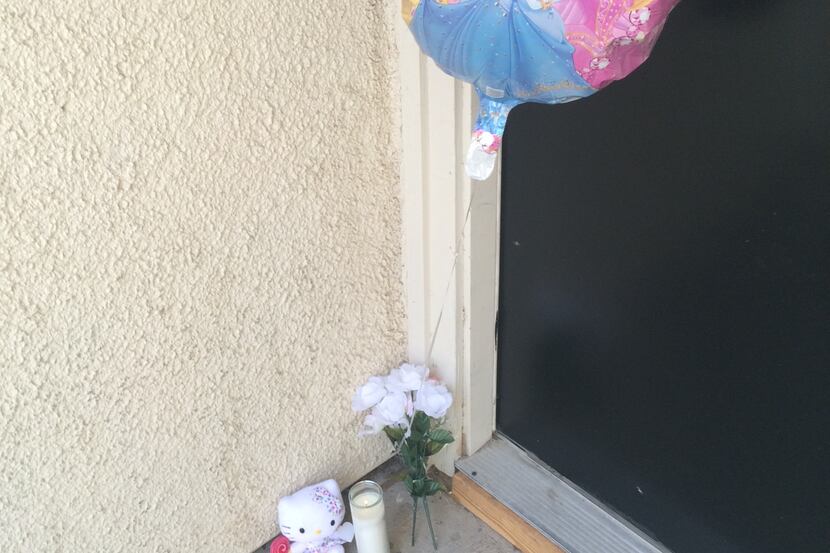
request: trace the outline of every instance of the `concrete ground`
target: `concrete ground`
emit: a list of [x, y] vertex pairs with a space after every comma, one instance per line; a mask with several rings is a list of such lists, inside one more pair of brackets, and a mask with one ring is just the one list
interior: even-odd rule
[[[511, 553], [517, 550], [448, 495], [441, 493], [430, 498], [429, 506], [438, 544], [438, 551], [449, 553]], [[402, 482], [397, 482], [385, 487], [384, 499], [386, 511], [387, 529], [391, 544], [390, 553], [432, 553], [433, 549], [429, 531], [422, 507], [419, 506], [418, 518], [416, 528], [416, 547], [411, 546], [412, 501]], [[346, 547], [347, 553], [358, 553], [354, 543]]]
[[[518, 551], [514, 547], [445, 493], [440, 493], [429, 499], [429, 507], [438, 545], [438, 553], [512, 553]], [[366, 477], [381, 484], [384, 489], [384, 497], [388, 535], [390, 540], [390, 553], [433, 553], [433, 548], [427, 523], [422, 506], [419, 505], [416, 529], [416, 546], [411, 546], [412, 501], [401, 480], [402, 474], [400, 465], [393, 460]], [[354, 542], [346, 545], [346, 553], [359, 553]], [[254, 553], [267, 552], [269, 544], [265, 544]]]

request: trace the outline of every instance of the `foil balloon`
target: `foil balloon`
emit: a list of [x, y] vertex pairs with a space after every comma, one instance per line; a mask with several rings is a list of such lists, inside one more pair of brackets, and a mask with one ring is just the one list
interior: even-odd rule
[[680, 0], [402, 0], [403, 15], [420, 48], [446, 73], [472, 84], [479, 95], [480, 106], [466, 163], [467, 172], [474, 179], [482, 180], [492, 172], [510, 109], [523, 102], [558, 104], [586, 97], [629, 74], [647, 59], [671, 10]]

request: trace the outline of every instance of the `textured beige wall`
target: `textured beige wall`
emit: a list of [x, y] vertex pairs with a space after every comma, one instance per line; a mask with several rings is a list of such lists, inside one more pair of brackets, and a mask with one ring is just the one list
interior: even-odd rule
[[400, 260], [395, 76], [392, 20], [398, 9], [384, 0], [309, 2], [297, 0], [184, 0], [61, 1], [3, 0], [0, 7], [0, 552], [41, 551], [61, 552], [249, 552], [274, 532], [274, 507], [279, 494], [328, 475], [348, 484], [385, 458], [383, 439], [359, 440], [349, 404], [351, 390], [368, 375], [402, 359], [405, 347]]

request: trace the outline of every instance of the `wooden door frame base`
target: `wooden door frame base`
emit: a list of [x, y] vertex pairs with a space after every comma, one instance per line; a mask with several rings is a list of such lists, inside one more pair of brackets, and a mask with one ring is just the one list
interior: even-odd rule
[[454, 499], [522, 552], [529, 553], [564, 553], [566, 552], [547, 539], [544, 535], [514, 512], [496, 499], [467, 476], [459, 471], [453, 477], [452, 495]]
[[632, 553], [670, 553], [669, 549], [639, 529], [626, 519], [505, 437], [497, 433], [494, 438], [472, 456], [463, 458], [456, 462], [455, 486], [454, 493], [460, 502], [522, 551], [553, 553], [601, 552]]

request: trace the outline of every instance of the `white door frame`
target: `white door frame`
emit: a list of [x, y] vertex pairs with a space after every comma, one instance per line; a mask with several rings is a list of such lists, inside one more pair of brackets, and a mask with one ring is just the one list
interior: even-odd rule
[[[408, 355], [412, 362], [427, 363], [455, 394], [455, 403], [447, 424], [459, 440], [436, 456], [435, 465], [446, 474], [454, 473], [456, 459], [474, 453], [490, 440], [495, 430], [496, 366], [495, 331], [498, 293], [500, 186], [500, 162], [489, 181], [477, 182], [466, 178], [463, 165], [470, 134], [471, 122], [477, 108], [475, 95], [470, 87], [445, 75], [421, 53], [401, 17], [396, 13], [401, 91], [401, 168], [404, 278], [408, 332]], [[511, 507], [529, 519], [552, 541], [561, 543], [564, 535], [572, 545], [594, 550], [669, 552], [595, 499], [531, 459], [523, 450], [502, 438], [494, 440], [483, 455], [461, 461], [458, 468], [471, 479], [492, 477], [494, 471], [471, 470], [481, 464], [514, 470], [503, 491], [488, 487], [497, 499], [515, 497], [516, 465], [524, 482], [543, 482], [522, 498], [521, 505]], [[573, 499], [550, 504], [546, 489]], [[441, 319], [430, 362], [427, 355], [439, 315]], [[478, 484], [488, 488], [483, 479]]]
[[[495, 428], [495, 398], [496, 364], [495, 332], [498, 280], [499, 166], [488, 181], [472, 181], [465, 175], [464, 162], [477, 102], [471, 87], [448, 76], [422, 54], [401, 17], [396, 17], [401, 93], [401, 162], [400, 166], [403, 230], [403, 252], [409, 361], [431, 365], [434, 374], [447, 384], [455, 396], [454, 406], [448, 417], [448, 426], [459, 440], [436, 457], [436, 465], [445, 473], [452, 474], [454, 462], [459, 456], [472, 454], [490, 439]], [[434, 333], [435, 337], [431, 358], [427, 358]]]

